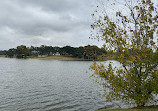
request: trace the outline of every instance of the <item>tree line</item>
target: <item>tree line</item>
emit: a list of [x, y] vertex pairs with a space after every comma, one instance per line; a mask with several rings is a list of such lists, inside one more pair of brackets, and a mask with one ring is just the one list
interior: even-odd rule
[[61, 56], [68, 56], [80, 58], [89, 59], [97, 59], [102, 55], [108, 54], [107, 53], [107, 52], [104, 48], [100, 48], [94, 45], [90, 45], [77, 47], [66, 46], [62, 47], [55, 46], [55, 47], [52, 46], [42, 45], [39, 47], [33, 47], [35, 46], [28, 47], [24, 45], [20, 45], [20, 46], [15, 47], [17, 48], [12, 48], [8, 50], [4, 51], [0, 51], [0, 55], [6, 55], [8, 57], [26, 58], [29, 57], [43, 57], [56, 55]]

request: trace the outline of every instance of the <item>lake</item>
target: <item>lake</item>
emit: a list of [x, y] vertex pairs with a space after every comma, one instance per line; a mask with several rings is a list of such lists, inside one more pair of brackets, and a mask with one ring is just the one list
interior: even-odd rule
[[28, 59], [0, 58], [0, 110], [3, 111], [93, 111], [97, 109], [101, 108], [109, 104], [104, 97], [100, 96], [100, 94], [103, 94], [103, 90], [101, 86], [94, 81], [95, 80], [89, 77], [93, 74], [89, 71], [89, 66], [94, 62], [86, 61], [68, 61], [48, 60]]

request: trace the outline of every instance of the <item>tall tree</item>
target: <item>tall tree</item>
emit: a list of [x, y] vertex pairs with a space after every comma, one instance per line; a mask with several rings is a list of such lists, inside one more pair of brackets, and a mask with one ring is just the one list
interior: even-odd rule
[[[119, 3], [119, 5], [122, 5], [128, 13], [129, 14], [114, 10], [111, 12], [115, 12], [116, 15], [115, 18], [107, 14], [107, 10], [103, 8], [103, 4], [100, 4], [94, 14], [91, 15], [94, 17], [94, 22], [91, 26], [92, 30], [92, 38], [96, 38], [105, 41], [106, 47], [116, 53], [116, 58], [122, 65], [123, 69], [117, 68], [118, 67], [113, 68], [111, 63], [107, 67], [102, 64], [100, 65], [95, 63], [90, 67], [96, 73], [93, 75], [102, 78], [100, 82], [104, 85], [105, 89], [110, 89], [105, 94], [108, 100], [121, 100], [126, 103], [133, 104], [139, 106], [144, 106], [149, 104], [152, 104], [155, 99], [154, 95], [158, 95], [158, 54], [156, 51], [158, 48], [156, 41], [158, 34], [158, 11], [154, 3], [149, 0], [138, 0], [136, 4], [132, 6], [132, 0], [129, 2]], [[112, 5], [118, 4], [117, 0], [113, 0], [115, 1]], [[106, 3], [111, 2], [107, 0]], [[111, 6], [106, 6], [109, 7]]]

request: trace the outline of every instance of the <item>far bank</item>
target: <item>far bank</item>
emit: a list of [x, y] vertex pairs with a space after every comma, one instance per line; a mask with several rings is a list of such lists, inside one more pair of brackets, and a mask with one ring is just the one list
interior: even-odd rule
[[[104, 61], [109, 60], [109, 58], [108, 56], [106, 60], [106, 58], [102, 59], [104, 58], [92, 59], [87, 59], [74, 57], [68, 56], [46, 56], [42, 57], [41, 55], [41, 57], [35, 56], [29, 56], [25, 58], [18, 58], [20, 59], [35, 59], [48, 60], [59, 60], [72, 61]], [[0, 57], [13, 58], [17, 58], [16, 56], [10, 57], [5, 56], [7, 55], [0, 55]]]

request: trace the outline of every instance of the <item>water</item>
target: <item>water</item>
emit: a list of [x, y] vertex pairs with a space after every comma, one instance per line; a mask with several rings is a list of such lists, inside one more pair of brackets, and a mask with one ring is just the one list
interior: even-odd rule
[[3, 111], [93, 111], [99, 108], [102, 108], [107, 104], [106, 99], [98, 95], [103, 93], [102, 87], [95, 83], [93, 79], [89, 78], [91, 75], [89, 72], [89, 66], [94, 62], [82, 61], [67, 61], [47, 60], [25, 59], [20, 59], [0, 58], [0, 110]]

